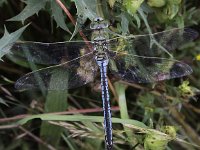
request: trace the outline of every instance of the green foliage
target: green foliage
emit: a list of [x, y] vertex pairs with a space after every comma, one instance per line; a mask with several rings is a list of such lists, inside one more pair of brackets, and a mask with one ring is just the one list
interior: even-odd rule
[[161, 130], [163, 133], [158, 132], [150, 131], [146, 134], [144, 141], [144, 146], [145, 150], [165, 150], [167, 146], [168, 142], [176, 138], [176, 131], [174, 127], [172, 126], [163, 126]]
[[16, 16], [9, 19], [7, 20], [10, 21], [22, 21], [23, 24], [25, 20], [29, 17], [35, 14], [38, 14], [39, 11], [45, 7], [47, 0], [27, 0], [23, 2], [27, 3], [26, 4], [26, 6], [21, 12], [21, 13]]
[[139, 8], [143, 2], [145, 0], [124, 0], [123, 3], [124, 6], [128, 13], [132, 15], [136, 13], [136, 12]]
[[75, 28], [74, 32], [71, 37], [70, 40], [74, 37], [81, 28], [81, 27], [85, 22], [87, 19], [94, 20], [95, 17], [97, 17], [97, 12], [96, 14], [97, 6], [97, 0], [71, 0], [74, 1], [76, 5], [77, 13], [78, 18], [77, 19]]
[[71, 33], [66, 25], [65, 20], [65, 16], [64, 18], [63, 11], [62, 10], [54, 0], [51, 0], [51, 6], [52, 12], [52, 16], [55, 20], [57, 24], [57, 26], [70, 33]]
[[12, 33], [8, 33], [7, 28], [6, 30], [6, 26], [5, 29], [4, 34], [2, 38], [0, 40], [0, 61], [2, 57], [10, 52], [10, 47], [12, 47], [12, 43], [16, 41], [21, 35], [25, 29], [26, 29], [28, 25], [25, 26], [16, 31]]
[[168, 1], [164, 0], [159, 0], [161, 1], [155, 0], [148, 0], [147, 3], [149, 6], [154, 7], [162, 7], [167, 4], [165, 3]]
[[[97, 16], [101, 16], [112, 24], [109, 28], [109, 32], [122, 35], [134, 35], [138, 34], [151, 33], [175, 27], [194, 26], [199, 30], [200, 16], [199, 2], [194, 0], [190, 1], [174, 0], [106, 0], [102, 1], [98, 0], [80, 0], [62, 1], [64, 5], [70, 14], [65, 14], [63, 10], [55, 0], [26, 0], [21, 2], [1, 0], [0, 3], [1, 18], [5, 24], [1, 24], [0, 28], [0, 32], [3, 36], [0, 40], [0, 59], [5, 60], [0, 62], [0, 93], [1, 131], [0, 135], [6, 138], [0, 138], [0, 149], [39, 149], [43, 150], [48, 148], [57, 149], [85, 149], [89, 150], [98, 149], [105, 149], [103, 144], [104, 138], [103, 128], [102, 124], [103, 120], [102, 113], [98, 113], [102, 105], [100, 97], [100, 93], [95, 93], [96, 88], [95, 84], [91, 84], [78, 89], [67, 91], [67, 74], [63, 74], [58, 71], [54, 75], [49, 84], [53, 87], [62, 88], [64, 91], [46, 91], [43, 89], [27, 91], [18, 91], [14, 90], [12, 81], [14, 81], [20, 76], [34, 69], [33, 65], [37, 66], [37, 64], [26, 63], [20, 58], [4, 58], [6, 54], [10, 53], [9, 48], [20, 36], [24, 40], [35, 40], [43, 42], [67, 40], [72, 36], [75, 40], [82, 38], [78, 33], [83, 24], [87, 25]], [[199, 61], [194, 62], [194, 58], [200, 60], [199, 56], [200, 52], [200, 43], [198, 38], [197, 40], [181, 46], [177, 51], [171, 52], [169, 55], [184, 61], [192, 67], [194, 71], [187, 81], [181, 83], [179, 79], [161, 82], [154, 85], [150, 84], [136, 84], [124, 82], [122, 83], [111, 81], [110, 86], [111, 92], [110, 96], [113, 110], [117, 105], [117, 109], [112, 111], [112, 116], [114, 139], [114, 149], [135, 149], [140, 150], [189, 149], [193, 150], [199, 147], [199, 107], [198, 97], [194, 97], [199, 91], [200, 86], [199, 69], [200, 65]], [[115, 48], [119, 51], [122, 50], [126, 41], [121, 41], [120, 45]], [[22, 134], [37, 141], [30, 140], [26, 142], [26, 138], [12, 138], [15, 137], [21, 137]], [[16, 21], [24, 23], [31, 22], [31, 24], [22, 27]], [[27, 129], [27, 133], [19, 128], [15, 128], [17, 124]], [[70, 19], [70, 15], [77, 21], [75, 27]], [[66, 83], [66, 87], [59, 87], [60, 83]], [[163, 45], [151, 39], [153, 44]], [[25, 117], [17, 115], [20, 114], [26, 115], [25, 112], [30, 115]], [[179, 128], [178, 133], [181, 138], [177, 138], [177, 128]], [[74, 30], [73, 36], [70, 33]], [[12, 34], [7, 32], [12, 30]], [[9, 30], [2, 27], [6, 26]], [[29, 29], [24, 32], [27, 27]], [[53, 112], [58, 114], [50, 114]]]
[[[69, 75], [60, 72], [58, 69], [53, 75], [50, 82], [50, 88], [47, 94], [46, 98], [45, 107], [45, 111], [46, 113], [50, 112], [65, 111], [67, 108], [67, 99], [68, 93], [66, 89], [67, 89], [67, 82], [68, 78], [66, 77]], [[43, 122], [41, 128], [40, 135], [47, 140], [48, 143], [52, 143], [54, 145], [58, 145], [60, 140], [60, 136], [63, 130], [59, 127], [54, 125], [52, 125], [46, 122]], [[55, 89], [55, 82], [57, 86], [56, 88], [59, 89], [63, 89], [60, 91], [58, 90], [51, 90], [51, 86], [52, 87]], [[63, 85], [62, 82], [66, 82], [65, 87], [60, 86]], [[44, 147], [39, 148], [43, 150], [46, 148]]]
[[8, 1], [6, 0], [1, 0], [0, 2], [0, 6], [1, 6]]
[[4, 101], [6, 100], [3, 100], [0, 96], [0, 104], [2, 104], [6, 106], [8, 106], [8, 104]]
[[92, 20], [96, 17], [97, 17], [96, 8], [97, 0], [72, 0], [75, 2], [77, 10], [77, 15], [81, 17], [81, 18], [85, 18], [83, 19], [83, 23], [88, 17], [91, 21]]
[[144, 141], [144, 149], [147, 150], [165, 150], [169, 141], [173, 139], [170, 139], [167, 135], [163, 134], [160, 134], [152, 133], [151, 132], [147, 134]]

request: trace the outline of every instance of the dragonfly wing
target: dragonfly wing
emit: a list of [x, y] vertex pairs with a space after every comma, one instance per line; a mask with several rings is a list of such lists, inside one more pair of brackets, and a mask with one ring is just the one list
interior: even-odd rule
[[[47, 90], [62, 90], [74, 88], [81, 86], [88, 83], [89, 82], [93, 81], [97, 71], [98, 67], [96, 64], [95, 60], [93, 58], [93, 54], [92, 52], [90, 53], [85, 55], [74, 60], [57, 65], [52, 66], [40, 69], [27, 74], [18, 79], [15, 85], [16, 89], [26, 89], [39, 88], [43, 88]], [[53, 81], [55, 82], [50, 82], [55, 78], [56, 76], [56, 80]]]
[[12, 45], [11, 43], [12, 47], [8, 49], [10, 49], [12, 55], [10, 55], [25, 61], [30, 61], [39, 64], [59, 64], [64, 61], [69, 61], [75, 58], [79, 57], [84, 54], [86, 54], [92, 51], [92, 45], [90, 41], [86, 42], [81, 41], [75, 42], [76, 41], [71, 41], [51, 43], [30, 42], [28, 42], [28, 41], [26, 42], [17, 42], [13, 44]]
[[157, 33], [156, 32], [153, 36], [160, 45], [162, 45], [165, 49], [169, 51], [174, 50], [180, 46], [197, 38], [198, 36], [198, 32], [192, 29], [188, 28], [177, 28], [175, 29], [174, 29], [162, 32]]
[[192, 73], [192, 70], [190, 66], [177, 60], [164, 58], [154, 57], [150, 57], [131, 55], [113, 55], [111, 59], [110, 57], [109, 68], [110, 70], [113, 75], [115, 75], [123, 80], [130, 82], [141, 83], [146, 83], [159, 81], [174, 78], [176, 78], [188, 75], [188, 74]]
[[124, 52], [135, 55], [150, 56], [154, 56], [158, 57], [160, 56], [164, 56], [165, 53], [162, 52], [166, 51], [169, 52], [188, 42], [193, 40], [198, 37], [198, 33], [194, 30], [189, 28], [177, 28], [169, 30], [152, 34], [130, 36], [120, 37], [113, 39], [109, 40], [111, 49], [118, 52]]

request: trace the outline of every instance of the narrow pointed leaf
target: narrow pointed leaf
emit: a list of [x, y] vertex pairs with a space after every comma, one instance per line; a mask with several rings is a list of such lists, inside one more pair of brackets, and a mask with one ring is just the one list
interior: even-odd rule
[[77, 9], [77, 16], [78, 16], [76, 24], [75, 29], [70, 39], [71, 40], [78, 32], [87, 19], [88, 17], [91, 21], [92, 20], [97, 17], [96, 8], [97, 4], [97, 0], [71, 0], [74, 1]]
[[65, 18], [63, 14], [62, 9], [61, 10], [60, 6], [58, 6], [56, 2], [54, 1], [56, 0], [52, 0], [51, 3], [52, 15], [57, 24], [57, 26], [70, 33], [71, 35], [71, 33], [65, 23]]
[[5, 26], [5, 31], [3, 36], [0, 40], [0, 61], [2, 57], [10, 52], [10, 48], [12, 47], [12, 43], [13, 43], [18, 39], [29, 24], [25, 26], [14, 32], [9, 34]]
[[29, 17], [33, 15], [38, 13], [39, 11], [45, 7], [47, 0], [27, 0], [23, 2], [27, 3], [26, 4], [26, 6], [19, 14], [12, 18], [8, 19], [8, 21], [22, 21], [23, 24], [25, 20]]

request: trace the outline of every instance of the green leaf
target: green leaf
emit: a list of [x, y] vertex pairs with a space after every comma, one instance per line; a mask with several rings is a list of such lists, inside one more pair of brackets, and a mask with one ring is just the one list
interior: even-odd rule
[[108, 0], [108, 2], [111, 8], [113, 8], [114, 4], [115, 4], [116, 0]]
[[25, 26], [14, 32], [10, 34], [8, 32], [5, 26], [5, 31], [3, 36], [0, 40], [0, 61], [2, 57], [10, 52], [10, 47], [11, 49], [12, 45], [11, 43], [13, 43], [18, 39], [29, 24]]
[[[68, 94], [67, 90], [68, 76], [68, 72], [64, 72], [58, 69], [52, 76], [50, 82], [49, 86], [50, 86], [47, 96], [45, 104], [45, 112], [58, 112], [65, 111], [67, 108], [67, 98]], [[43, 122], [41, 128], [41, 133], [40, 133], [43, 138], [46, 141], [52, 145], [56, 147], [58, 145], [61, 135], [62, 131], [63, 131], [61, 127], [50, 124], [47, 122]], [[40, 149], [45, 150], [46, 148], [41, 145]], [[64, 87], [62, 83], [62, 82], [65, 82]], [[55, 89], [56, 88], [57, 90], [51, 90], [51, 88]], [[62, 90], [58, 90], [59, 89], [64, 89]]]
[[88, 17], [91, 20], [95, 20], [93, 19], [97, 17], [96, 9], [97, 5], [97, 0], [71, 0], [74, 1], [77, 9], [77, 14], [78, 16], [76, 24], [75, 29], [70, 39], [71, 40], [78, 32], [87, 19]]
[[151, 132], [147, 133], [147, 134], [144, 141], [144, 149], [147, 150], [165, 150], [167, 145], [169, 141], [170, 141], [174, 139], [172, 138], [166, 134], [161, 134], [158, 132]]
[[155, 10], [155, 13], [158, 19], [161, 23], [164, 22], [169, 21], [167, 20], [171, 20], [177, 15], [180, 8], [180, 6], [176, 4], [174, 4], [168, 3], [165, 7], [161, 8], [157, 8], [153, 9]]
[[8, 106], [8, 105], [0, 96], [0, 104], [2, 104]]
[[167, 1], [171, 4], [177, 4], [177, 5], [181, 3], [183, 1], [181, 0], [169, 0]]
[[25, 20], [29, 17], [33, 15], [38, 13], [39, 11], [45, 7], [47, 0], [27, 0], [23, 2], [27, 3], [26, 4], [26, 6], [21, 12], [21, 13], [16, 16], [12, 18], [8, 19], [8, 21], [22, 21], [23, 24]]
[[88, 17], [91, 21], [92, 20], [97, 17], [96, 8], [97, 4], [97, 0], [71, 0], [74, 1], [77, 9], [77, 15], [83, 17], [84, 19], [85, 22]]
[[123, 4], [126, 9], [128, 13], [132, 15], [136, 13], [136, 12], [140, 7], [144, 0], [124, 0], [123, 3]]
[[59, 27], [68, 32], [71, 34], [71, 33], [66, 25], [65, 20], [65, 18], [63, 14], [62, 10], [55, 1], [56, 0], [51, 0], [51, 6], [52, 12], [52, 16], [56, 22], [58, 27]]
[[166, 4], [166, 0], [148, 0], [147, 3], [149, 6], [154, 7], [162, 7]]
[[1, 0], [0, 2], [0, 6], [1, 6], [5, 3], [7, 3], [7, 0]]
[[137, 27], [140, 28], [141, 26], [141, 22], [139, 17], [138, 14], [133, 14], [133, 16], [137, 23]]
[[121, 13], [119, 17], [121, 18], [121, 25], [122, 33], [126, 33], [124, 34], [129, 33], [129, 21], [124, 13], [122, 13], [122, 15]]
[[[40, 118], [41, 120], [52, 121], [82, 121], [99, 122], [103, 122], [104, 118], [102, 116], [98, 116], [76, 115], [63, 115], [47, 114], [40, 114], [38, 115], [32, 115], [22, 119], [17, 122], [17, 124], [22, 125], [23, 125], [29, 121], [33, 119]], [[126, 119], [114, 118], [113, 116], [112, 121], [114, 123], [128, 124], [138, 127], [148, 129], [148, 127], [143, 123], [139, 121], [131, 119]]]

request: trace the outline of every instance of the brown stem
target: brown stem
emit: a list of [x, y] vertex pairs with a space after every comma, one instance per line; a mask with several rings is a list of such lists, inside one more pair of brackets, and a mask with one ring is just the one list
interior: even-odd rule
[[[94, 108], [90, 109], [85, 109], [73, 110], [61, 112], [47, 113], [46, 114], [62, 115], [73, 114], [86, 113], [101, 112], [102, 110], [102, 108]], [[24, 115], [19, 115], [14, 117], [6, 118], [2, 118], [0, 119], [0, 123], [6, 122], [13, 121], [25, 118], [26, 117], [28, 117], [32, 115], [28, 115], [22, 114]], [[119, 108], [117, 105], [116, 107], [112, 107], [111, 110], [115, 111], [119, 110]]]
[[[75, 27], [76, 24], [76, 21], [75, 20], [71, 14], [68, 10], [60, 0], [56, 0], [57, 4], [62, 8], [65, 13], [69, 18]], [[79, 33], [90, 49], [91, 47], [91, 46], [88, 42], [88, 40], [85, 35], [84, 35], [82, 31], [79, 31]]]

